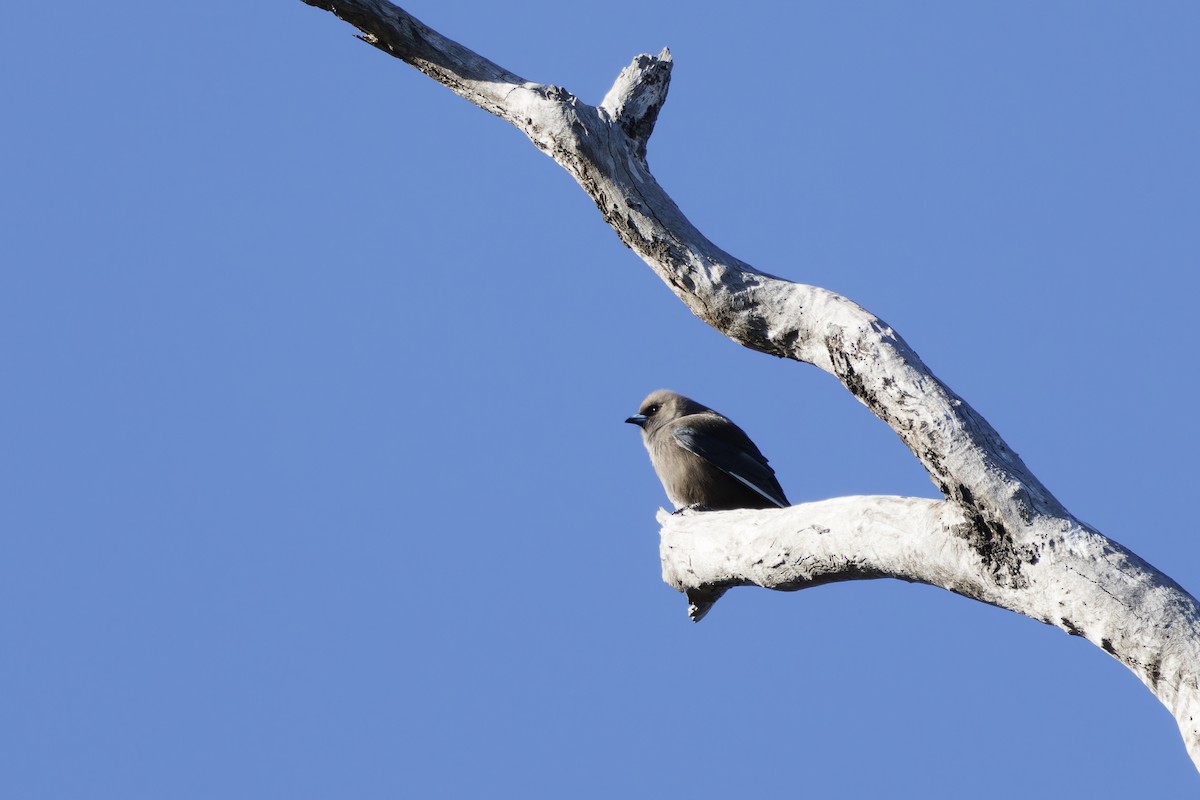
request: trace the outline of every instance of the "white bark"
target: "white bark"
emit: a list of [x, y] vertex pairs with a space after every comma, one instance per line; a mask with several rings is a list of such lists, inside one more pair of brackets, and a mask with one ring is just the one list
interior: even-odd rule
[[720, 249], [695, 229], [651, 175], [645, 159], [647, 142], [668, 91], [671, 56], [639, 56], [620, 75], [600, 106], [589, 106], [562, 88], [529, 82], [435, 32], [385, 0], [303, 0], [351, 22], [368, 43], [415, 66], [471, 102], [512, 123], [568, 171], [594, 200], [605, 220], [697, 316], [746, 347], [808, 363], [830, 373], [899, 435], [946, 498], [942, 501], [895, 498], [845, 498], [779, 510], [660, 514], [664, 580], [691, 596], [696, 620], [727, 587], [751, 584], [790, 591], [833, 581], [885, 577], [928, 583], [1041, 620], [1092, 641], [1132, 670], [1175, 715], [1193, 761], [1200, 767], [1200, 604], [1178, 585], [1133, 554], [1076, 520], [1040, 483], [986, 421], [939, 380], [890, 326], [849, 300], [821, 288], [785, 281], [758, 271]]

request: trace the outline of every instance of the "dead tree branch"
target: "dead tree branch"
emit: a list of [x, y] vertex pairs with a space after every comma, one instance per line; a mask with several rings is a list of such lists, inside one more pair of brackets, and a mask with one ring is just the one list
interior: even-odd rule
[[667, 95], [672, 64], [669, 53], [637, 56], [620, 74], [600, 106], [590, 106], [562, 88], [527, 81], [434, 31], [385, 0], [303, 0], [330, 11], [360, 29], [363, 41], [407, 62], [471, 102], [513, 124], [570, 173], [595, 202], [604, 219], [698, 317], [748, 348], [814, 365], [830, 374], [895, 431], [926, 469], [945, 500], [849, 497], [777, 510], [660, 515], [663, 579], [691, 596], [696, 619], [726, 587], [750, 584], [791, 591], [834, 581], [888, 577], [931, 584], [1032, 617], [1096, 644], [1134, 672], [1175, 715], [1192, 759], [1200, 767], [1200, 604], [1177, 584], [1126, 549], [1075, 519], [1047, 490], [985, 420], [938, 379], [890, 326], [848, 299], [818, 287], [786, 281], [757, 270], [717, 247], [690, 223], [652, 175], [646, 163], [647, 142]]

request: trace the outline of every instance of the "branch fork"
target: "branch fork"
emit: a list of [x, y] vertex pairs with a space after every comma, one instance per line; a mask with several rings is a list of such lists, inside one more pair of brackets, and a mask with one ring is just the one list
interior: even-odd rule
[[623, 70], [599, 106], [587, 105], [563, 88], [529, 82], [441, 35], [385, 0], [303, 0], [351, 22], [370, 45], [407, 62], [471, 102], [513, 124], [570, 173], [595, 202], [606, 222], [698, 317], [745, 347], [810, 364], [831, 374], [896, 433], [925, 468], [944, 499], [845, 497], [778, 510], [660, 513], [660, 550], [664, 581], [687, 594], [693, 619], [700, 619], [727, 588], [747, 584], [790, 592], [835, 581], [888, 578], [925, 583], [1026, 615], [1093, 642], [1136, 674], [1175, 716], [1192, 760], [1200, 767], [1200, 604], [1176, 583], [1126, 549], [1075, 519], [1028, 469], [988, 422], [937, 378], [892, 327], [848, 299], [818, 287], [786, 281], [757, 270], [720, 249], [691, 224], [652, 175], [646, 161], [648, 142], [670, 86], [670, 52], [638, 56]]

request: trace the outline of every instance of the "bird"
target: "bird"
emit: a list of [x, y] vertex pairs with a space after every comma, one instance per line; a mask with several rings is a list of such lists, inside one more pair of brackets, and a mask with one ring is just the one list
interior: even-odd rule
[[647, 396], [635, 414], [624, 421], [639, 426], [653, 466], [669, 499], [677, 509], [716, 510], [786, 507], [790, 505], [768, 461], [744, 431], [727, 418], [712, 409], [673, 391], [658, 389]]

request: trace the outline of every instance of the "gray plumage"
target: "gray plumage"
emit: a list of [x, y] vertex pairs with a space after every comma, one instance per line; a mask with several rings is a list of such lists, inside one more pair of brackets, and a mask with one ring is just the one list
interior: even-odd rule
[[707, 407], [672, 391], [660, 390], [650, 394], [642, 403], [637, 414], [625, 421], [639, 426], [654, 468], [670, 500], [678, 509], [690, 506], [700, 506], [715, 510], [724, 509], [786, 507], [790, 505], [767, 460], [746, 434], [730, 420]]

